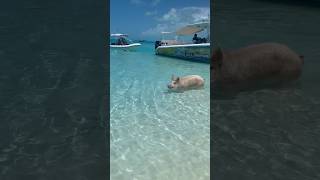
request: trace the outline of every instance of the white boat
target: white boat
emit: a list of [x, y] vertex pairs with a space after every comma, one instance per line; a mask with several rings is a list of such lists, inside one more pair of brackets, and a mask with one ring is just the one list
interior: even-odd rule
[[[155, 54], [183, 59], [209, 63], [210, 61], [210, 25], [208, 21], [188, 25], [179, 29], [175, 32], [162, 32], [162, 41], [155, 41]], [[195, 36], [193, 42], [189, 43], [178, 39], [182, 36], [191, 36], [204, 31], [207, 31], [207, 38], [199, 38]], [[173, 40], [165, 40], [163, 35], [168, 35], [173, 34], [177, 37]], [[192, 40], [192, 36], [188, 39]]]
[[113, 48], [126, 50], [130, 50], [135, 49], [141, 45], [140, 43], [133, 43], [132, 40], [129, 39], [127, 34], [111, 34], [110, 37], [110, 47]]

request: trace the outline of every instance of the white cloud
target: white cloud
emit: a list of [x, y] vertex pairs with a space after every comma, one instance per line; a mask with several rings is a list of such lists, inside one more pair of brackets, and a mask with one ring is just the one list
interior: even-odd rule
[[157, 35], [159, 36], [161, 31], [169, 31], [171, 32], [176, 30], [176, 29], [186, 25], [192, 23], [198, 22], [202, 20], [208, 20], [210, 12], [210, 8], [200, 7], [187, 7], [179, 9], [171, 8], [168, 12], [157, 18], [155, 19], [159, 22], [156, 26], [149, 29], [143, 32], [142, 31], [142, 35], [149, 36], [153, 36]]
[[177, 10], [175, 8], [171, 8], [168, 13], [165, 14], [158, 20], [162, 21], [166, 21], [171, 22], [178, 21], [179, 19], [177, 16]]
[[208, 19], [209, 13], [210, 15], [210, 10], [209, 8], [195, 7], [184, 7], [186, 8], [178, 9], [178, 10], [174, 8], [170, 9], [168, 13], [164, 14], [160, 19], [162, 21], [174, 23], [172, 22], [187, 22], [191, 23], [206, 19]]
[[156, 9], [155, 11], [149, 11], [145, 12], [145, 15], [148, 16], [153, 16], [157, 14], [157, 13]]

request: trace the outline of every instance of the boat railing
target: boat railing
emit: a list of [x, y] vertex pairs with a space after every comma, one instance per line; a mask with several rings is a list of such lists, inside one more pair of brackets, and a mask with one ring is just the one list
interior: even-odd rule
[[166, 41], [161, 41], [160, 45], [162, 46], [169, 45], [181, 45], [196, 44], [200, 44], [207, 43], [207, 41], [200, 42], [194, 43], [196, 42], [186, 42], [182, 41], [170, 40], [164, 40]]
[[161, 43], [161, 45], [177, 45], [183, 43], [176, 40], [162, 40]]

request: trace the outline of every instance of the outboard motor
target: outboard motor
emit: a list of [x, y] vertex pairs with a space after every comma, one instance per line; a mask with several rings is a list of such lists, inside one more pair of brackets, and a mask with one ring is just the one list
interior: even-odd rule
[[155, 49], [160, 46], [161, 46], [161, 41], [155, 41]]

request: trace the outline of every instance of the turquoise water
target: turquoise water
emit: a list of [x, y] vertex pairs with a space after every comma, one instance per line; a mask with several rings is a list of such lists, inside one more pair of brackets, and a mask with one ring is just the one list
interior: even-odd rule
[[[193, 180], [209, 179], [210, 149], [210, 119], [209, 115], [210, 109], [210, 81], [209, 64], [191, 62], [172, 58], [168, 58], [154, 55], [154, 48], [153, 43], [144, 43], [138, 50], [132, 51], [111, 50], [110, 55], [110, 123], [111, 127], [110, 138], [110, 151], [111, 179], [116, 180], [128, 179], [137, 180], [143, 180], [188, 179]], [[201, 76], [205, 79], [205, 88], [201, 90], [197, 90], [187, 91], [183, 93], [168, 93], [167, 86], [170, 80], [172, 74], [181, 76], [193, 74], [197, 74]]]

